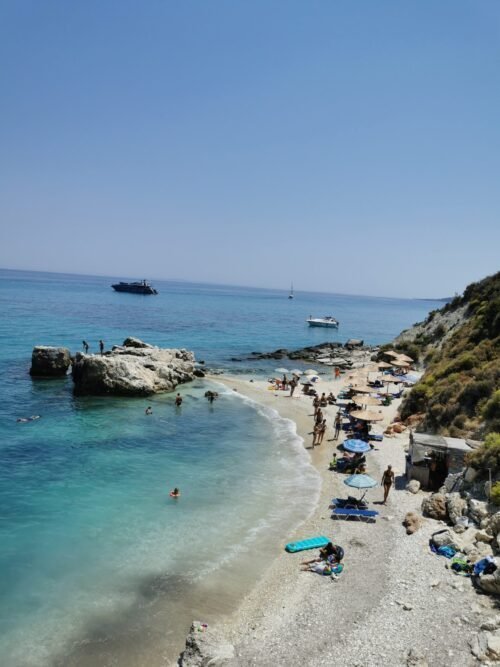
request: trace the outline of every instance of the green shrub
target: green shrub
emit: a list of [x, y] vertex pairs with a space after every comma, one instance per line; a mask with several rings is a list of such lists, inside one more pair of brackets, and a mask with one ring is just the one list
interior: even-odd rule
[[496, 481], [493, 485], [491, 489], [490, 496], [490, 500], [496, 505], [500, 505], [500, 482]]
[[497, 472], [500, 468], [500, 433], [493, 432], [487, 435], [483, 444], [477, 449], [466, 455], [466, 463], [478, 469], [487, 469], [491, 468], [492, 472]]

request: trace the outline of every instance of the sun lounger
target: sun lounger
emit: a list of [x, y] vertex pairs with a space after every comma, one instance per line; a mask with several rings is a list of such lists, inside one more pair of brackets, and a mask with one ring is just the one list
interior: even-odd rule
[[371, 521], [376, 521], [376, 518], [380, 512], [373, 510], [353, 509], [347, 508], [335, 508], [332, 513], [331, 518], [352, 518], [360, 520]]
[[351, 496], [347, 498], [332, 498], [332, 505], [335, 505], [335, 509], [368, 509], [367, 503], [363, 500]]

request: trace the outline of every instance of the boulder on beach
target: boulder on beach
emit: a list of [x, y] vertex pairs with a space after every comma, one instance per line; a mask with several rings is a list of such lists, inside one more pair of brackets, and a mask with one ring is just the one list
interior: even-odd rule
[[194, 356], [192, 352], [181, 349], [165, 349], [143, 344], [137, 339], [132, 339], [132, 344], [114, 348], [103, 355], [88, 355], [77, 353], [73, 361], [72, 374], [74, 382], [74, 391], [76, 395], [107, 395], [130, 396], [145, 396], [161, 392], [173, 391], [180, 384], [194, 380]]
[[407, 535], [410, 535], [414, 533], [421, 527], [422, 523], [422, 517], [415, 512], [411, 511], [405, 515], [405, 519], [403, 521], [403, 525], [405, 526]]
[[442, 494], [438, 493], [434, 493], [423, 500], [421, 509], [424, 516], [439, 520], [445, 520], [447, 517], [447, 512], [446, 497]]
[[419, 491], [421, 486], [420, 481], [413, 479], [412, 479], [407, 483], [406, 488], [411, 493], [415, 494]]
[[30, 375], [37, 377], [58, 377], [65, 376], [71, 364], [71, 357], [69, 349], [62, 347], [38, 346], [33, 348], [32, 357], [32, 362], [30, 370]]
[[449, 493], [446, 497], [446, 506], [449, 518], [452, 523], [456, 524], [460, 518], [466, 513], [467, 509], [467, 501], [461, 497], [461, 495], [457, 492]]

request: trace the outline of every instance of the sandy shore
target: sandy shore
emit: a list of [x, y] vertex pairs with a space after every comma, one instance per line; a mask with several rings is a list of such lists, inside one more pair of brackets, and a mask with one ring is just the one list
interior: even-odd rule
[[[335, 448], [332, 425], [337, 408], [329, 405], [324, 411], [329, 426], [322, 446], [309, 450], [313, 464], [321, 475], [322, 487], [318, 505], [309, 517], [286, 541], [291, 541], [324, 534], [345, 548], [345, 570], [338, 581], [300, 570], [300, 562], [316, 553], [289, 554], [283, 551], [283, 544], [276, 544], [276, 558], [236, 612], [219, 628], [235, 647], [238, 665], [302, 665], [367, 666], [416, 664], [408, 658], [410, 651], [427, 661], [417, 664], [434, 666], [476, 664], [468, 645], [482, 620], [492, 612], [490, 599], [476, 594], [469, 581], [458, 578], [445, 569], [443, 559], [432, 555], [428, 548], [429, 535], [440, 527], [433, 521], [425, 521], [422, 530], [408, 537], [401, 523], [407, 511], [420, 509], [423, 494], [413, 495], [405, 490], [404, 449], [408, 442], [407, 434], [385, 439], [367, 456], [368, 474], [379, 480], [388, 463], [392, 464], [396, 474], [396, 488], [392, 489], [387, 506], [373, 504], [383, 499], [382, 487], [368, 491], [368, 499], [381, 514], [376, 524], [332, 520], [328, 508], [332, 498], [346, 496], [345, 476], [328, 470], [328, 463]], [[268, 391], [268, 382], [224, 376], [214, 379], [250, 398], [275, 409], [282, 416], [294, 421], [306, 447], [312, 444], [312, 399], [299, 393], [291, 399], [286, 392]], [[346, 377], [341, 380], [321, 381], [319, 391], [336, 393], [351, 380]], [[392, 421], [400, 402], [384, 408], [384, 426]]]

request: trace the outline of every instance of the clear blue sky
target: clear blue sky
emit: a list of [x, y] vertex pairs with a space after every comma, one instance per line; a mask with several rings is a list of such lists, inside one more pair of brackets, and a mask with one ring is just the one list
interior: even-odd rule
[[126, 0], [3, 0], [0, 5], [0, 267], [154, 278], [170, 278], [286, 288], [293, 279], [296, 289], [402, 296], [446, 296], [500, 268], [500, 6], [499, 0], [363, 0], [351, 1]]

